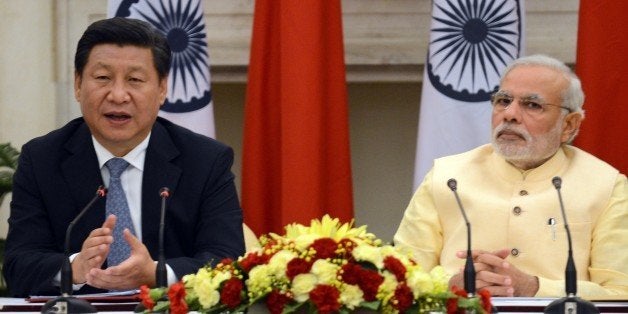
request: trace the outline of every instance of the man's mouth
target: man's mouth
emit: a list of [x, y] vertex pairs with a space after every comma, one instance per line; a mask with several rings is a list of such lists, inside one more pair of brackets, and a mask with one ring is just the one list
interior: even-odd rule
[[506, 129], [506, 130], [499, 131], [497, 134], [497, 138], [499, 139], [508, 140], [525, 140], [525, 138], [521, 133], [511, 130]]
[[124, 121], [130, 119], [131, 117], [130, 115], [123, 113], [108, 113], [104, 116], [108, 119], [116, 121]]

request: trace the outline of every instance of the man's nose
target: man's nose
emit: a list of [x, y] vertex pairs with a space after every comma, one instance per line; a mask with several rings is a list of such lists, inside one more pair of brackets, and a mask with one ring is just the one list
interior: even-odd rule
[[122, 81], [119, 80], [114, 82], [111, 86], [111, 88], [107, 96], [107, 99], [112, 102], [118, 104], [124, 103], [128, 101], [129, 101], [130, 97], [127, 89], [125, 85]]
[[513, 99], [511, 104], [505, 108], [502, 112], [503, 117], [504, 121], [508, 121], [511, 122], [513, 121], [520, 122], [522, 118], [523, 112], [523, 110], [521, 106], [521, 102], [519, 100]]

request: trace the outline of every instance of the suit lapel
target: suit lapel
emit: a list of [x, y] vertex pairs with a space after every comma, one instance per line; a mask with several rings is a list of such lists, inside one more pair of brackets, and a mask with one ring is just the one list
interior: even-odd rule
[[[75, 217], [80, 211], [94, 196], [98, 187], [103, 184], [96, 154], [93, 145], [88, 127], [83, 123], [78, 127], [76, 131], [69, 139], [63, 147], [69, 155], [61, 163], [61, 170], [68, 187], [68, 190], [76, 206], [72, 209], [67, 209], [76, 211], [71, 215]], [[80, 234], [86, 235], [95, 228], [100, 227], [105, 217], [105, 201], [103, 200], [95, 203], [92, 207], [75, 227], [76, 238], [81, 238]]]
[[161, 199], [159, 196], [159, 192], [162, 187], [166, 187], [175, 192], [182, 170], [178, 166], [171, 162], [175, 157], [179, 155], [179, 151], [164, 126], [158, 120], [153, 127], [146, 153], [143, 175], [142, 192], [142, 240], [155, 260], [158, 250], [158, 234], [161, 205]]

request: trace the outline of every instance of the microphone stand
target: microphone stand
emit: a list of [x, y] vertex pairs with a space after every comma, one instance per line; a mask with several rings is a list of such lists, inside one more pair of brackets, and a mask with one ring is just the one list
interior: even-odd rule
[[[161, 187], [159, 194], [161, 198], [161, 206], [160, 219], [158, 245], [159, 245], [158, 252], [158, 259], [156, 269], [156, 287], [161, 288], [167, 288], [167, 269], [165, 260], [164, 245], [165, 214], [166, 210], [166, 199], [171, 196], [170, 190], [166, 187]], [[134, 310], [135, 313], [144, 312], [146, 309], [142, 303], [140, 302]]]
[[447, 185], [453, 192], [459, 208], [466, 224], [467, 232], [467, 253], [465, 265], [464, 270], [464, 288], [468, 295], [468, 297], [474, 297], [476, 292], [475, 279], [475, 275], [476, 275], [474, 266], [473, 261], [471, 249], [471, 226], [469, 221], [464, 210], [460, 199], [457, 192], [457, 181], [452, 178], [447, 181]]
[[98, 311], [89, 302], [83, 299], [72, 297], [73, 289], [72, 285], [73, 277], [71, 264], [69, 259], [70, 253], [70, 237], [73, 227], [96, 201], [106, 195], [106, 190], [103, 186], [99, 186], [94, 197], [90, 201], [81, 211], [77, 217], [71, 221], [66, 231], [65, 244], [65, 257], [61, 268], [60, 289], [62, 295], [45, 303], [41, 310], [41, 313], [95, 313]]
[[586, 313], [601, 313], [591, 302], [582, 299], [576, 296], [577, 288], [577, 276], [575, 264], [573, 257], [572, 242], [561, 193], [560, 191], [562, 182], [561, 177], [553, 177], [552, 182], [557, 191], [561, 211], [568, 242], [568, 258], [565, 273], [565, 278], [566, 292], [567, 296], [556, 300], [552, 302], [545, 308], [544, 313], [548, 314], [563, 313], [567, 314]]
[[156, 270], [156, 283], [157, 287], [167, 287], [167, 270], [165, 261], [164, 244], [165, 213], [166, 211], [166, 200], [170, 195], [170, 190], [166, 187], [160, 188], [161, 206], [161, 213], [159, 229], [159, 247], [158, 260]]

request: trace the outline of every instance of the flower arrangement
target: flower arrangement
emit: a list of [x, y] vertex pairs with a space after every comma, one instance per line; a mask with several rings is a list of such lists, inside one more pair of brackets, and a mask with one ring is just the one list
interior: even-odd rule
[[467, 298], [467, 294], [461, 289], [448, 289], [448, 276], [440, 266], [426, 273], [409, 255], [390, 245], [385, 245], [372, 234], [367, 232], [365, 226], [355, 228], [352, 223], [342, 224], [338, 220], [326, 216], [319, 220], [312, 220], [310, 227], [292, 223], [286, 227], [286, 235], [270, 234], [259, 238], [263, 248], [249, 253], [235, 260], [223, 260], [213, 268], [209, 266], [202, 268], [195, 274], [185, 276], [182, 281], [167, 288], [149, 289], [145, 286], [141, 288], [140, 298], [148, 312], [168, 310], [172, 313], [184, 313], [188, 311], [198, 311], [204, 313], [233, 313], [244, 312], [253, 305], [262, 304], [272, 314], [297, 312], [318, 313], [347, 313], [359, 310], [368, 310], [386, 313], [428, 313], [433, 311], [452, 313], [467, 310], [474, 310], [478, 313], [490, 312], [490, 296], [484, 293], [478, 298]]

